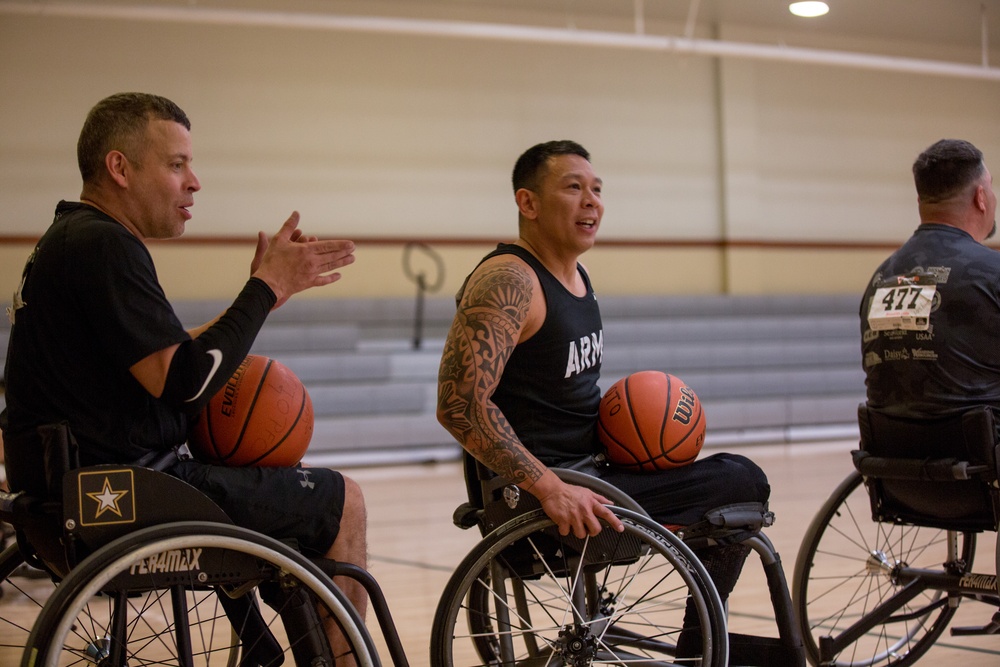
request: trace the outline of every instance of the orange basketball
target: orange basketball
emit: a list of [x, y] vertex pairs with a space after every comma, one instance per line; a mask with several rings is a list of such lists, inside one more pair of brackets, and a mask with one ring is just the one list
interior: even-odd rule
[[658, 371], [641, 371], [620, 379], [606, 391], [601, 401], [599, 412], [598, 434], [610, 461], [622, 467], [646, 471], [663, 470], [688, 465], [696, 459], [704, 443], [706, 422], [701, 403], [693, 390], [677, 377]]
[[212, 399], [195, 421], [189, 437], [189, 445], [198, 460], [230, 466], [292, 466], [298, 463], [306, 451], [313, 433], [314, 419], [312, 401], [301, 381], [283, 364], [263, 356], [248, 355], [224, 387]]

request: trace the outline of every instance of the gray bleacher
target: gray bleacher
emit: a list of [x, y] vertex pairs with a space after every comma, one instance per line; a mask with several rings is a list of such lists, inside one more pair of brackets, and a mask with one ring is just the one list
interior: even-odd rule
[[[600, 297], [605, 329], [602, 390], [627, 373], [654, 368], [677, 375], [696, 391], [704, 406], [708, 423], [707, 448], [762, 442], [803, 442], [820, 439], [857, 437], [856, 407], [864, 398], [857, 315], [856, 295], [743, 297], [721, 296], [677, 297]], [[337, 466], [454, 459], [460, 448], [435, 421], [436, 378], [443, 341], [454, 311], [453, 300], [441, 297], [426, 301], [420, 349], [413, 349], [415, 304], [412, 299], [293, 300], [271, 315], [255, 344], [252, 352], [273, 357], [292, 369], [308, 387], [316, 416], [315, 436], [306, 461]], [[190, 327], [217, 315], [227, 304], [215, 301], [176, 303], [181, 320]], [[0, 352], [6, 348], [7, 330], [0, 327]]]

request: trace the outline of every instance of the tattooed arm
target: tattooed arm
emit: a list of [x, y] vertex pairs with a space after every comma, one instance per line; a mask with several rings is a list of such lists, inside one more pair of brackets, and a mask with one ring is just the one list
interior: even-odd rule
[[440, 423], [475, 457], [496, 473], [511, 480], [537, 497], [562, 534], [572, 532], [579, 537], [600, 532], [600, 518], [622, 531], [621, 523], [605, 506], [610, 501], [586, 488], [565, 484], [528, 451], [518, 438], [506, 418], [491, 399], [516, 344], [536, 333], [545, 317], [545, 301], [534, 273], [522, 260], [509, 256], [499, 256], [484, 262], [473, 274], [467, 284], [446, 341], [439, 372], [437, 417]]
[[[439, 373], [438, 400], [438, 419], [470, 453], [498, 474], [526, 487], [533, 485], [546, 469], [520, 442], [507, 420], [491, 398], [515, 345], [524, 336], [530, 313], [532, 297], [538, 290], [533, 273], [519, 260], [512, 257], [500, 257], [482, 264], [468, 282], [446, 341]], [[538, 329], [533, 321], [529, 329]]]

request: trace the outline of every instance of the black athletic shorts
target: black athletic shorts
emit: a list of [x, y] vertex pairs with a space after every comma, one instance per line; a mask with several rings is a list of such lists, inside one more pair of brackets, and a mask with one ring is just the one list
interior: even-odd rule
[[176, 463], [166, 471], [207, 494], [236, 524], [285, 542], [293, 542], [306, 556], [322, 556], [330, 549], [339, 531], [345, 496], [344, 478], [339, 472], [323, 468], [225, 467], [189, 460]]

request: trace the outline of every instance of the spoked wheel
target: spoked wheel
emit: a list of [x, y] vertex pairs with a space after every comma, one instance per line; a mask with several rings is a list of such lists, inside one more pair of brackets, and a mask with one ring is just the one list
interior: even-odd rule
[[380, 664], [369, 634], [352, 606], [318, 567], [287, 546], [251, 531], [232, 526], [200, 522], [183, 522], [156, 526], [131, 533], [96, 551], [68, 574], [44, 608], [28, 640], [29, 650], [22, 665], [95, 665], [113, 667], [165, 664], [187, 666], [348, 664], [349, 656], [358, 665], [374, 666]]
[[24, 652], [29, 634], [44, 604], [52, 594], [55, 586], [49, 574], [43, 571], [27, 565], [17, 545], [13, 543], [0, 553], [0, 664], [7, 665], [18, 664]]
[[862, 618], [867, 619], [865, 632], [835, 655], [835, 665], [845, 667], [894, 665], [900, 667], [912, 664], [933, 645], [957, 610], [958, 597], [949, 604], [948, 595], [927, 589], [883, 618], [875, 615], [877, 608], [900, 590], [892, 575], [896, 568], [906, 566], [941, 571], [943, 563], [962, 561], [967, 572], [971, 567], [975, 549], [975, 534], [873, 521], [868, 492], [863, 485], [860, 473], [854, 472], [838, 487], [813, 520], [800, 548], [794, 573], [793, 592], [808, 656], [813, 665], [819, 664], [821, 637], [837, 637]]
[[[595, 538], [560, 537], [554, 525], [539, 509], [509, 522], [481, 541], [460, 564], [445, 589], [435, 615], [431, 641], [431, 664], [444, 666], [641, 664], [646, 665], [727, 665], [728, 652], [727, 628], [718, 594], [700, 562], [680, 540], [643, 516], [613, 507], [625, 526], [624, 534], [606, 528]], [[704, 633], [695, 630], [684, 655], [678, 655], [677, 645], [689, 603]]]

